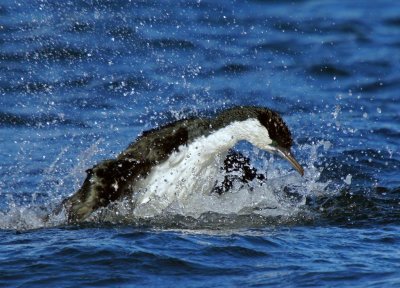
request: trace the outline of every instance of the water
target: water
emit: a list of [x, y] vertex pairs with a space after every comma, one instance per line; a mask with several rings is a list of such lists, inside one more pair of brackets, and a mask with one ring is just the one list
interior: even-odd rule
[[[15, 1], [2, 0], [0, 7], [0, 286], [176, 286], [195, 287], [224, 286], [311, 286], [394, 287], [400, 285], [400, 168], [400, 109], [398, 92], [400, 87], [400, 4], [395, 1], [296, 1], [153, 1]], [[291, 128], [295, 141], [295, 154], [305, 168], [305, 177], [300, 178], [287, 163], [242, 143], [237, 148], [251, 157], [256, 166], [268, 175], [269, 187], [238, 188], [224, 198], [195, 195], [185, 203], [178, 203], [163, 215], [143, 220], [130, 218], [122, 203], [97, 215], [88, 223], [68, 227], [62, 217], [46, 224], [41, 218], [64, 198], [78, 189], [85, 176], [85, 170], [101, 160], [114, 157], [143, 131], [182, 117], [212, 115], [221, 109], [239, 104], [266, 106], [279, 111]]]

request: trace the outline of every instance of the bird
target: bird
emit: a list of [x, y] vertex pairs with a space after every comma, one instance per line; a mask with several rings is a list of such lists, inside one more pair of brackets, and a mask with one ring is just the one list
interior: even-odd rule
[[[304, 176], [304, 170], [292, 154], [291, 149], [293, 142], [290, 130], [278, 113], [268, 108], [253, 106], [237, 106], [223, 110], [214, 117], [193, 117], [176, 121], [144, 132], [132, 143], [114, 159], [103, 160], [86, 171], [87, 175], [80, 189], [74, 194], [63, 200], [58, 210], [65, 209], [68, 223], [78, 223], [86, 220], [95, 211], [128, 197], [134, 198], [136, 207], [146, 204], [157, 208], [159, 212], [170, 204], [173, 198], [184, 198], [187, 193], [211, 193], [222, 194], [232, 189], [232, 182], [237, 180], [244, 183], [248, 182], [254, 179], [265, 180], [265, 176], [252, 167], [248, 158], [232, 149], [237, 142], [244, 140], [261, 149], [274, 154], [278, 154], [289, 162], [300, 175]], [[226, 172], [225, 177], [218, 183], [218, 175], [222, 171]]]

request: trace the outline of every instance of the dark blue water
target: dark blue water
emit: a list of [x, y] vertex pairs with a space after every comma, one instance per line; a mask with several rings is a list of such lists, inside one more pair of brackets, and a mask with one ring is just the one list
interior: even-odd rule
[[[396, 1], [112, 1], [103, 0], [61, 1], [1, 0], [0, 8], [0, 286], [42, 287], [111, 286], [172, 286], [195, 287], [226, 286], [306, 286], [397, 287], [400, 283], [400, 4]], [[223, 208], [216, 212], [213, 198], [202, 199], [201, 207], [212, 212], [193, 216], [196, 205], [186, 207], [186, 214], [157, 216], [144, 221], [122, 217], [106, 218], [76, 226], [67, 226], [64, 219], [55, 219], [47, 224], [41, 219], [65, 197], [78, 189], [85, 176], [85, 170], [101, 160], [114, 157], [143, 131], [171, 121], [189, 116], [207, 116], [234, 105], [253, 105], [270, 107], [280, 112], [290, 128], [295, 139], [295, 154], [305, 168], [305, 177], [301, 178], [283, 161], [242, 144], [237, 147], [266, 172], [271, 185], [263, 190], [274, 203], [267, 214], [255, 213], [257, 207], [239, 215]], [[242, 208], [249, 191], [237, 191], [229, 205]]]

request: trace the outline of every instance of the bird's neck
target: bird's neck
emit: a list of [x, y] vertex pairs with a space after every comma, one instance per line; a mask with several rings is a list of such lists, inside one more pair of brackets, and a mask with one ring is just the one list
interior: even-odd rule
[[212, 132], [206, 136], [199, 137], [193, 141], [190, 145], [198, 146], [202, 148], [202, 153], [213, 155], [226, 152], [235, 145], [239, 141], [245, 140], [261, 149], [266, 149], [268, 145], [272, 143], [267, 130], [257, 119], [251, 119], [253, 118], [241, 121], [234, 121], [223, 127]]
[[142, 194], [138, 197], [136, 213], [147, 213], [145, 208], [139, 208], [149, 205], [156, 211], [160, 212], [177, 198], [187, 197], [191, 193], [209, 193], [215, 184], [219, 170], [229, 149], [233, 147], [238, 141], [246, 140], [261, 148], [271, 142], [268, 136], [267, 130], [256, 119], [248, 119], [243, 121], [234, 121], [218, 129], [212, 130], [209, 134], [198, 137], [194, 139], [187, 144], [179, 146], [178, 150], [173, 152], [165, 162], [161, 163], [152, 169], [150, 174], [136, 185], [135, 189], [141, 190], [143, 188]]

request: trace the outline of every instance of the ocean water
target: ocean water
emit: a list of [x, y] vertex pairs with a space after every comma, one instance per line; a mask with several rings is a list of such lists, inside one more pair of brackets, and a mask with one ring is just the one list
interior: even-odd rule
[[[146, 1], [76, 0], [69, 1], [31, 0], [0, 0], [0, 287], [137, 287], [213, 287], [315, 286], [342, 287], [400, 287], [400, 3], [396, 1]], [[44, 223], [43, 217], [81, 186], [87, 169], [99, 161], [114, 157], [145, 130], [189, 116], [210, 116], [233, 105], [252, 105], [268, 107], [279, 112], [288, 124], [295, 140], [294, 153], [306, 171], [302, 178], [284, 161], [242, 142], [235, 148], [250, 157], [256, 167], [267, 175], [267, 185], [252, 183], [221, 196], [192, 194], [184, 203], [175, 203], [162, 214], [135, 220], [123, 203], [116, 203], [80, 225], [67, 225], [63, 216]]]

